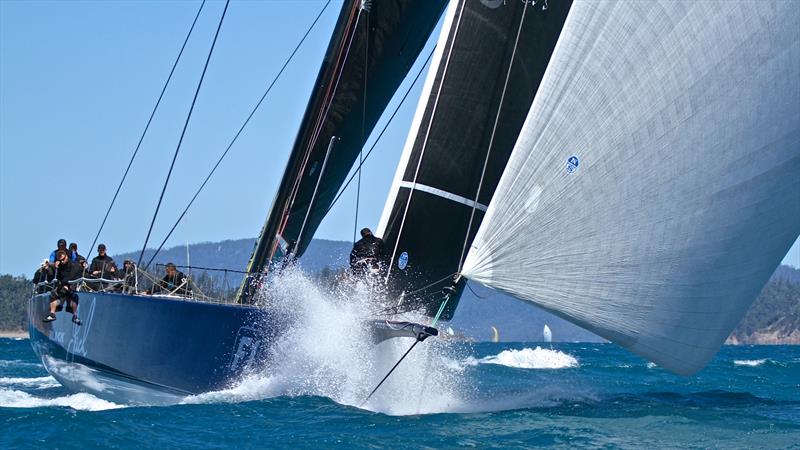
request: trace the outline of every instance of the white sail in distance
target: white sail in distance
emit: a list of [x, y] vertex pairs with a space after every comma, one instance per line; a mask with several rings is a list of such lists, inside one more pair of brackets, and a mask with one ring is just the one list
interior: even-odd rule
[[572, 7], [543, 80], [506, 169], [465, 262], [461, 275], [538, 305], [679, 374], [689, 375], [703, 368], [738, 323], [800, 232], [800, 9], [795, 1], [726, 1], [682, 2], [655, 1], [576, 1]]
[[544, 342], [548, 343], [552, 342], [552, 334], [551, 330], [547, 324], [545, 324], [543, 328], [543, 336]]

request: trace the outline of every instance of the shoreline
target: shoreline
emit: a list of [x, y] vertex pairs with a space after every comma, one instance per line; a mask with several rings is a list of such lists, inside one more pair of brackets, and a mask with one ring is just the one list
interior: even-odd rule
[[28, 339], [29, 335], [27, 332], [19, 330], [0, 330], [0, 338], [17, 338]]

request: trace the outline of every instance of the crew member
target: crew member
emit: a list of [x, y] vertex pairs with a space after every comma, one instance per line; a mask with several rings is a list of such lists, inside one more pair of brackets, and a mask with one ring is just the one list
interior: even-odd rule
[[191, 284], [188, 278], [182, 272], [178, 271], [175, 265], [170, 262], [165, 266], [166, 272], [165, 276], [160, 281], [154, 285], [153, 292], [176, 293], [180, 295], [187, 295], [191, 294]]
[[71, 256], [71, 260], [79, 263], [86, 262], [86, 258], [78, 253], [78, 249], [77, 244], [73, 242], [69, 244], [69, 249]]
[[372, 231], [368, 228], [363, 228], [360, 233], [362, 238], [354, 244], [353, 248], [350, 255], [350, 266], [354, 275], [361, 276], [368, 274], [376, 274], [381, 272], [383, 268], [384, 252], [384, 244], [383, 240], [373, 235]]
[[103, 278], [117, 278], [117, 269], [113, 259], [106, 254], [106, 245], [100, 243], [97, 248], [98, 256], [94, 257], [91, 263], [89, 270], [92, 277]]
[[44, 259], [40, 267], [35, 273], [33, 277], [32, 282], [36, 288], [36, 293], [42, 293], [47, 291], [48, 287], [46, 286], [36, 286], [40, 283], [53, 281], [52, 280], [54, 276], [54, 271], [48, 259]]
[[136, 293], [137, 286], [137, 282], [136, 267], [133, 261], [129, 259], [125, 259], [123, 263], [123, 267], [120, 275], [123, 281], [122, 286], [122, 291], [125, 293]]
[[[59, 250], [63, 250], [65, 252], [69, 255], [72, 255], [71, 254], [68, 250], [66, 240], [60, 238], [57, 242], [57, 249], [53, 250], [50, 255], [49, 258], [49, 262], [51, 263], [55, 263], [56, 261], [56, 254]], [[74, 259], [70, 256], [70, 257], [74, 262]]]
[[77, 316], [78, 297], [71, 287], [69, 281], [76, 279], [80, 276], [80, 271], [74, 269], [80, 266], [72, 262], [64, 250], [59, 250], [56, 254], [56, 260], [54, 264], [56, 285], [51, 292], [50, 313], [42, 320], [45, 322], [51, 322], [56, 320], [56, 312], [60, 306], [66, 303], [66, 310], [73, 313], [72, 321], [80, 326], [81, 322]]

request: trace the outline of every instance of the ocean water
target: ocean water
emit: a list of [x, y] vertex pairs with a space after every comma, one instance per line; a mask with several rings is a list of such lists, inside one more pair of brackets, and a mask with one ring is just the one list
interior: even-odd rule
[[[724, 347], [707, 368], [694, 377], [678, 377], [611, 344], [478, 343], [426, 342], [419, 345], [369, 403], [359, 406], [375, 382], [352, 359], [329, 349], [320, 341], [318, 355], [300, 350], [302, 357], [272, 367], [268, 373], [254, 374], [228, 390], [191, 397], [174, 406], [147, 407], [113, 404], [87, 394], [69, 393], [47, 374], [25, 339], [0, 339], [0, 448], [331, 448], [501, 448], [538, 446], [628, 448], [696, 448], [721, 447], [746, 448], [798, 448], [800, 444], [800, 346], [754, 346]], [[382, 349], [392, 363], [409, 342], [394, 342]], [[385, 368], [378, 363], [374, 373], [382, 375]]]

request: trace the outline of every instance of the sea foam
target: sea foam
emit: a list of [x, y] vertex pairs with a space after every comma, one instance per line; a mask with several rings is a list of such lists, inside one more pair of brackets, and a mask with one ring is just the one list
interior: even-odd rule
[[98, 411], [112, 409], [121, 408], [124, 406], [103, 400], [86, 393], [81, 393], [53, 398], [38, 397], [22, 391], [0, 388], [0, 407], [19, 408], [54, 407], [68, 407], [77, 410]]
[[734, 365], [755, 367], [763, 365], [767, 360], [765, 359], [756, 359], [754, 360], [734, 360]]
[[4, 377], [0, 378], [0, 385], [5, 386], [14, 386], [37, 389], [46, 389], [61, 386], [52, 376], [46, 376], [44, 377], [25, 378], [21, 377]]
[[496, 355], [489, 356], [472, 361], [482, 364], [493, 364], [522, 369], [558, 369], [578, 367], [579, 365], [578, 360], [573, 356], [563, 352], [551, 349], [545, 349], [537, 346], [535, 349], [528, 348], [524, 348], [520, 350], [505, 350]]

